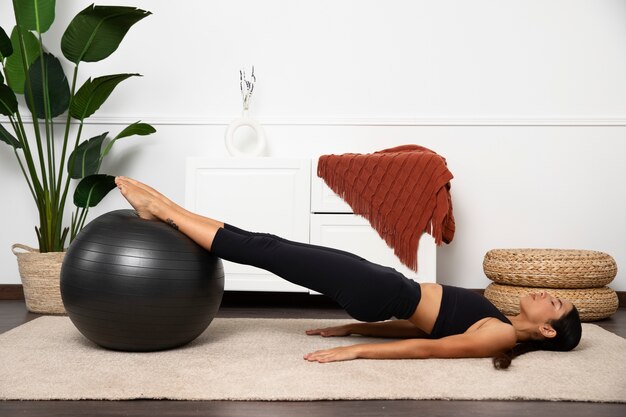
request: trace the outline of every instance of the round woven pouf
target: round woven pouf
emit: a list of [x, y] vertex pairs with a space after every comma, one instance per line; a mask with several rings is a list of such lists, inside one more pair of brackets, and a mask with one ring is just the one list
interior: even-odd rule
[[592, 321], [606, 318], [615, 313], [618, 307], [618, 298], [616, 292], [610, 288], [606, 287], [581, 289], [557, 289], [541, 287], [527, 287], [508, 285], [501, 285], [492, 283], [485, 289], [484, 296], [489, 300], [501, 311], [506, 315], [515, 315], [519, 313], [519, 304], [520, 298], [530, 293], [536, 293], [541, 291], [545, 291], [558, 298], [569, 300], [575, 305], [579, 312], [582, 321]]
[[533, 287], [566, 289], [581, 288], [595, 288], [605, 286], [615, 278], [617, 271], [616, 261], [609, 255], [603, 252], [587, 250], [543, 249], [494, 249], [487, 252], [484, 257], [483, 268], [486, 276], [496, 283]]

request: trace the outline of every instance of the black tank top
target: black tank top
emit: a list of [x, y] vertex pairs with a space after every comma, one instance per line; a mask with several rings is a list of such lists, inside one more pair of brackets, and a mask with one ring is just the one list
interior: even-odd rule
[[468, 328], [481, 319], [488, 317], [494, 317], [505, 323], [511, 324], [504, 314], [499, 311], [491, 302], [481, 295], [473, 291], [466, 289], [452, 286], [442, 285], [443, 290], [440, 310], [430, 336], [432, 338], [440, 338], [452, 335], [464, 333]]

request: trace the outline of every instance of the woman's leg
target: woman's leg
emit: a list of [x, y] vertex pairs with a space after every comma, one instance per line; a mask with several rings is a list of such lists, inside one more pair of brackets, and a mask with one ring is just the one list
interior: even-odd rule
[[[265, 233], [251, 232], [236, 227], [230, 224], [226, 224], [217, 220], [202, 216], [185, 209], [169, 199], [151, 187], [139, 181], [126, 177], [120, 176], [119, 179], [125, 181], [142, 189], [147, 192], [179, 213], [192, 217], [202, 222], [212, 224], [218, 227], [224, 227], [236, 233], [237, 233], [249, 236], [256, 235], [265, 235]], [[363, 258], [349, 252], [322, 246], [316, 246], [317, 248], [331, 252], [339, 253], [356, 258], [356, 259], [363, 260]], [[307, 245], [299, 242], [288, 241], [292, 244], [297, 245]], [[276, 239], [287, 240], [277, 236], [273, 235]]]
[[167, 223], [171, 226], [185, 234], [205, 249], [210, 251], [215, 234], [224, 224], [221, 222], [192, 213], [177, 205], [143, 184], [133, 180], [123, 177], [116, 177], [115, 181], [122, 194], [135, 209], [139, 216], [146, 219], [158, 219]]
[[344, 308], [354, 319], [370, 322], [381, 321], [396, 317], [402, 319], [408, 319], [413, 315], [421, 297], [420, 285], [405, 277], [393, 269], [372, 263], [349, 253], [329, 248], [291, 241], [267, 233], [256, 233], [244, 234], [233, 231], [227, 225], [217, 231], [211, 251], [220, 258], [234, 262], [258, 267], [271, 272], [286, 280], [329, 296]]
[[118, 186], [124, 195], [141, 217], [161, 219], [184, 233], [203, 247], [222, 259], [263, 268], [291, 282], [324, 294], [334, 299], [354, 318], [364, 321], [380, 321], [395, 317], [405, 319], [413, 314], [421, 296], [418, 284], [392, 269], [372, 263], [347, 252], [301, 243], [293, 242], [268, 234], [246, 232], [240, 229], [219, 226], [220, 222], [200, 216], [187, 214], [185, 210], [172, 207], [145, 190], [124, 179], [116, 179]]
[[266, 233], [251, 232], [236, 227], [230, 224], [222, 223], [223, 227], [233, 232], [247, 236], [263, 236], [265, 235], [274, 237], [274, 238], [288, 243], [296, 246], [307, 247], [314, 247], [318, 249], [351, 257], [358, 260], [365, 260], [365, 259], [353, 253], [333, 248], [323, 246], [319, 246], [301, 242], [291, 241], [275, 235]]

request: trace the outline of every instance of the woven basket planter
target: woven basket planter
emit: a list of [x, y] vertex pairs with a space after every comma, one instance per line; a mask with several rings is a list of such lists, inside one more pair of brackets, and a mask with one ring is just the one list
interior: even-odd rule
[[484, 257], [483, 268], [486, 276], [496, 283], [509, 284], [519, 286], [566, 289], [603, 287], [609, 283], [616, 277], [617, 267], [615, 260], [609, 255], [602, 252], [586, 250], [540, 249], [495, 249], [487, 252]]
[[534, 293], [542, 291], [546, 291], [555, 297], [571, 301], [575, 305], [579, 312], [582, 321], [592, 321], [606, 318], [615, 313], [618, 307], [618, 298], [616, 292], [609, 287], [581, 289], [556, 289], [541, 287], [523, 287], [519, 286], [503, 285], [492, 283], [485, 289], [484, 296], [488, 299], [500, 310], [506, 315], [515, 315], [519, 313], [519, 306], [520, 298], [530, 293]]
[[[18, 267], [23, 287], [27, 309], [32, 312], [43, 314], [66, 314], [61, 297], [60, 290], [60, 271], [65, 252], [58, 252], [40, 253], [38, 250], [28, 246], [19, 244], [14, 244], [11, 249], [16, 256], [18, 261]], [[17, 251], [20, 249], [26, 252]]]

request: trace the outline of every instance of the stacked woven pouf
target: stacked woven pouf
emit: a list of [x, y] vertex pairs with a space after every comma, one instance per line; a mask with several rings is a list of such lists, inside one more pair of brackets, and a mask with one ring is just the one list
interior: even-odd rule
[[569, 300], [577, 307], [582, 321], [592, 321], [606, 318], [615, 313], [618, 307], [618, 298], [616, 292], [607, 286], [616, 276], [617, 266], [614, 259], [604, 252], [585, 250], [538, 249], [495, 249], [487, 252], [484, 257], [483, 268], [487, 277], [493, 281], [486, 289], [484, 295], [499, 309], [506, 315], [515, 315], [519, 313], [519, 299], [530, 293], [545, 291], [558, 298]]

